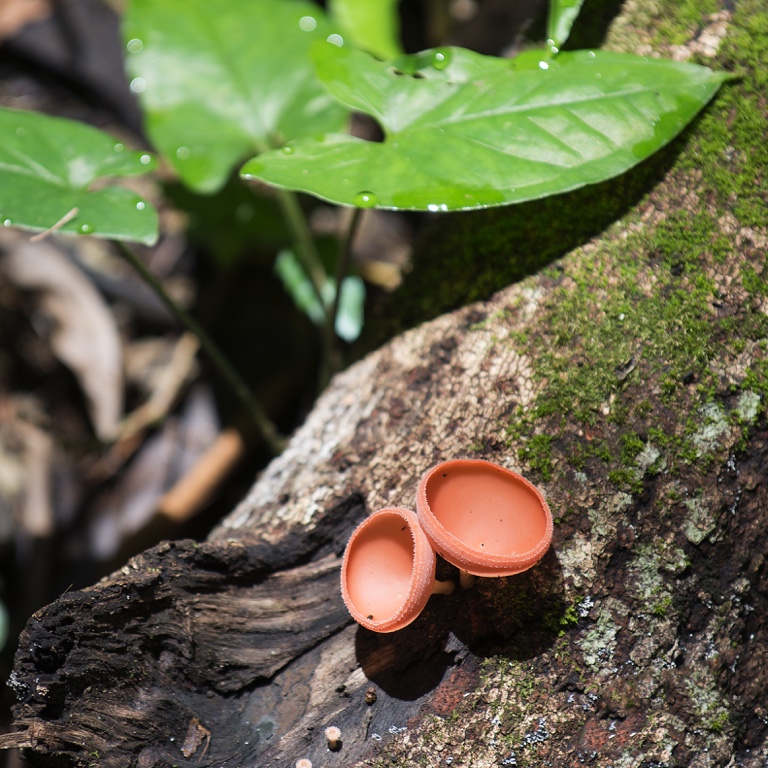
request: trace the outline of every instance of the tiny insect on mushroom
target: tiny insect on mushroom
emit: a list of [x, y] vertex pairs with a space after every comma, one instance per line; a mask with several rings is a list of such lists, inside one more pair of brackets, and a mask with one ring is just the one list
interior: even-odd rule
[[553, 522], [550, 510], [540, 491], [522, 476], [491, 462], [481, 460], [465, 459], [444, 462], [427, 471], [420, 480], [417, 491], [417, 511], [422, 528], [436, 551], [463, 572], [483, 577], [508, 576], [527, 570], [541, 560], [552, 542]]
[[416, 619], [433, 593], [450, 593], [454, 586], [452, 582], [435, 582], [436, 557], [433, 549], [420, 526], [415, 512], [401, 508], [385, 508], [374, 513], [360, 524], [350, 538], [343, 557], [341, 573], [341, 588], [344, 601], [353, 618], [365, 628], [378, 632], [393, 632], [406, 626]]
[[335, 726], [330, 726], [325, 729], [324, 733], [328, 743], [329, 750], [334, 751], [338, 750], [341, 746], [341, 730]]

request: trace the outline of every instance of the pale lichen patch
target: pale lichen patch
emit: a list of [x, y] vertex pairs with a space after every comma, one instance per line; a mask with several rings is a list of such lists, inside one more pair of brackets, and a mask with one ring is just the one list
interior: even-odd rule
[[701, 425], [697, 432], [692, 435], [692, 442], [701, 458], [716, 449], [721, 438], [729, 432], [730, 428], [725, 411], [716, 402], [703, 405], [699, 412], [699, 418]]
[[663, 470], [666, 464], [664, 460], [657, 464], [661, 456], [660, 450], [649, 441], [645, 443], [639, 454], [635, 457], [635, 461], [639, 470], [643, 473], [656, 464], [657, 470]]
[[594, 549], [591, 539], [583, 533], [577, 531], [557, 550], [556, 555], [562, 569], [565, 582], [571, 584], [576, 592], [583, 587], [592, 583], [595, 575]]
[[595, 624], [585, 633], [580, 645], [585, 663], [601, 678], [612, 674], [609, 665], [613, 658], [616, 649], [617, 639], [620, 627], [614, 617], [625, 619], [630, 611], [625, 604], [614, 598], [609, 598], [597, 606], [597, 618]]
[[761, 401], [761, 397], [759, 393], [750, 390], [746, 390], [740, 394], [736, 405], [734, 409], [740, 419], [748, 423], [752, 423], [755, 419], [759, 411]]
[[646, 606], [647, 610], [659, 612], [661, 606], [665, 606], [671, 599], [671, 593], [661, 572], [661, 560], [658, 554], [646, 546], [641, 546], [636, 550], [634, 558], [629, 570], [631, 576], [627, 583], [628, 591], [636, 596], [640, 605]]
[[620, 513], [632, 505], [632, 496], [624, 491], [609, 496], [602, 504], [598, 504], [588, 510], [588, 514], [592, 525], [591, 533], [593, 541], [602, 543], [601, 548], [608, 539], [615, 535], [616, 527], [616, 522], [620, 517]]
[[713, 532], [716, 526], [716, 520], [714, 515], [708, 505], [703, 502], [700, 498], [693, 498], [684, 500], [684, 505], [690, 513], [683, 524], [683, 531], [687, 539], [693, 544], [697, 545], [701, 543], [709, 534]]

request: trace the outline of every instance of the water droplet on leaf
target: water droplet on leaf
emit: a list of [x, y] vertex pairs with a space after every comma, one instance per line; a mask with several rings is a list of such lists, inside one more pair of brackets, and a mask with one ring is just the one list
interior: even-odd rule
[[78, 231], [82, 234], [89, 234], [93, 232], [94, 228], [92, 224], [87, 223], [83, 223], [79, 225]]
[[140, 77], [135, 77], [131, 82], [129, 87], [130, 87], [131, 92], [138, 94], [138, 93], [142, 93], [146, 90], [147, 84], [145, 79]]
[[545, 70], [549, 69], [549, 65], [548, 62], [544, 61], [539, 61], [538, 65], [540, 69]]
[[136, 203], [136, 209], [140, 211], [144, 210], [146, 206], [145, 202], [141, 201], [140, 201]]
[[12, 221], [10, 218], [6, 218], [5, 220], [4, 218], [3, 225], [4, 227], [8, 227], [12, 226], [13, 222]]
[[118, 142], [114, 145], [113, 150], [118, 153], [123, 152], [125, 148], [124, 144]]
[[328, 36], [327, 41], [328, 42], [339, 47], [343, 47], [343, 39], [341, 35], [337, 34], [332, 34]]
[[302, 16], [299, 21], [299, 27], [304, 31], [312, 31], [316, 28], [317, 24], [316, 19], [311, 16]]
[[289, 146], [291, 145], [287, 145], [282, 148], [283, 153], [286, 154], [292, 154], [294, 151], [293, 147]]
[[142, 164], [147, 165], [151, 163], [152, 157], [148, 154], [142, 154], [140, 158], [141, 165]]
[[442, 70], [446, 68], [450, 63], [452, 57], [449, 49], [438, 49], [433, 52], [432, 59], [432, 64], [435, 69]]
[[143, 41], [137, 38], [133, 38], [127, 42], [126, 47], [129, 53], [136, 54], [142, 51], [144, 46]]
[[185, 146], [181, 146], [177, 148], [176, 153], [177, 158], [184, 160], [189, 158], [191, 153], [190, 149]]
[[363, 191], [356, 194], [354, 198], [354, 202], [357, 207], [364, 208], [373, 208], [377, 203], [377, 197], [373, 192]]

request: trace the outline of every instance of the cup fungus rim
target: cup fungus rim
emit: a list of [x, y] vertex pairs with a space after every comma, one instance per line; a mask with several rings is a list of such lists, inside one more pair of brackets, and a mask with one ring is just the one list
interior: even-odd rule
[[[464, 459], [447, 460], [434, 465], [422, 475], [418, 484], [416, 505], [421, 526], [437, 553], [449, 562], [470, 574], [478, 576], [500, 576], [513, 575], [526, 570], [538, 563], [550, 547], [554, 529], [551, 511], [541, 491], [532, 483], [520, 474], [493, 462], [482, 459]], [[445, 527], [434, 514], [427, 498], [427, 485], [436, 472], [461, 465], [472, 465], [503, 473], [530, 490], [539, 501], [545, 520], [545, 530], [535, 545], [526, 551], [501, 554], [481, 551], [467, 544]]]
[[[391, 632], [401, 629], [414, 621], [422, 611], [432, 593], [436, 564], [435, 552], [414, 511], [401, 507], [386, 507], [373, 513], [360, 523], [351, 535], [344, 552], [341, 570], [341, 592], [345, 605], [356, 622], [367, 629], [381, 633]], [[375, 521], [386, 515], [396, 515], [405, 521], [410, 531], [413, 542], [413, 567], [408, 594], [394, 614], [380, 620], [367, 618], [354, 604], [348, 586], [350, 552], [358, 536]]]

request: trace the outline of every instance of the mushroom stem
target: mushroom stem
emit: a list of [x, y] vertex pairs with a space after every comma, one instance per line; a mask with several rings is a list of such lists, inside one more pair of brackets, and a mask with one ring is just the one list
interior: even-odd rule
[[330, 726], [324, 730], [328, 745], [329, 750], [336, 751], [340, 748], [341, 732], [339, 728], [335, 726]]
[[463, 589], [470, 589], [474, 588], [475, 584], [476, 577], [474, 575], [467, 572], [463, 570], [460, 570], [460, 584]]
[[449, 595], [453, 593], [456, 584], [452, 581], [441, 581], [435, 580], [432, 591], [432, 595], [438, 594], [442, 594]]

